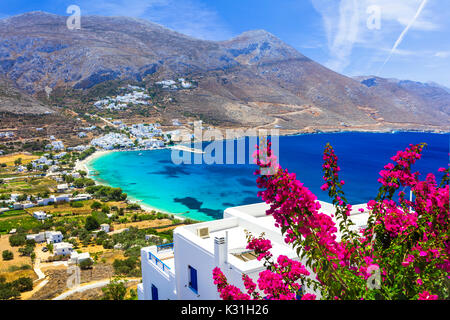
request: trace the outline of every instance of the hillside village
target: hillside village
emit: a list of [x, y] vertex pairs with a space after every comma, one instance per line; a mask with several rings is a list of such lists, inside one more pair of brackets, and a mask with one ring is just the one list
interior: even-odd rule
[[[62, 285], [60, 280], [68, 277], [67, 272], [60, 272], [74, 265], [81, 268], [81, 282], [100, 281], [118, 276], [131, 280], [127, 295], [131, 299], [137, 299], [136, 286], [141, 276], [140, 265], [140, 248], [149, 245], [160, 245], [172, 242], [172, 230], [177, 226], [193, 223], [190, 219], [181, 220], [171, 215], [141, 207], [138, 203], [132, 202], [121, 189], [98, 185], [88, 175], [87, 169], [81, 163], [97, 151], [106, 150], [138, 151], [164, 148], [186, 139], [193, 139], [191, 125], [174, 118], [170, 125], [163, 126], [159, 123], [137, 123], [111, 118], [107, 119], [92, 115], [87, 117], [95, 122], [80, 119], [76, 133], [79, 143], [74, 145], [75, 139], [59, 138], [57, 134], [45, 135], [47, 128], [36, 127], [35, 131], [43, 143], [38, 144], [33, 140], [33, 150], [27, 151], [24, 143], [16, 144], [14, 131], [2, 131], [0, 138], [0, 249], [2, 256], [0, 271], [0, 279], [4, 278], [7, 284], [31, 281], [26, 290], [19, 292], [12, 289], [12, 284], [0, 289], [0, 299], [59, 299], [58, 295], [66, 295], [69, 300], [72, 294], [69, 289]], [[107, 107], [113, 103], [138, 104], [148, 97], [136, 85], [124, 88], [133, 91], [109, 100]], [[86, 297], [101, 298], [102, 294], [99, 287], [86, 293]], [[105, 104], [97, 103], [99, 107]]]

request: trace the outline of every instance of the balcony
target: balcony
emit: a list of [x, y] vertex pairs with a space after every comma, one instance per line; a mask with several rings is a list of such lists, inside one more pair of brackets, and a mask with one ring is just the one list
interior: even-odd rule
[[148, 260], [155, 265], [161, 270], [168, 275], [174, 275], [175, 271], [174, 256], [173, 243], [167, 244], [156, 246], [151, 247], [147, 249], [148, 255]]

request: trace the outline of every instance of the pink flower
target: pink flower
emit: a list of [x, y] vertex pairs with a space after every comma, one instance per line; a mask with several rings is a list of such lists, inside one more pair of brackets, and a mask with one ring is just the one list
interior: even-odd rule
[[437, 295], [433, 295], [427, 291], [423, 291], [423, 292], [419, 294], [419, 296], [418, 300], [438, 300], [438, 296]]
[[303, 295], [301, 299], [302, 300], [316, 300], [316, 295], [308, 293], [307, 293]]

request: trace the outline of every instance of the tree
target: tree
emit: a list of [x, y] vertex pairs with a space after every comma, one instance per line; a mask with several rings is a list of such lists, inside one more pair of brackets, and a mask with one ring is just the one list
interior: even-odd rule
[[2, 257], [4, 261], [12, 260], [14, 257], [13, 252], [12, 252], [8, 250], [4, 250], [2, 253]]
[[46, 247], [50, 253], [54, 253], [53, 252], [54, 247], [52, 243], [48, 243], [46, 246]]
[[25, 245], [26, 241], [26, 237], [25, 234], [15, 234], [17, 235], [12, 235], [9, 237], [9, 241], [11, 246], [14, 247]]
[[102, 204], [100, 202], [94, 201], [91, 205], [91, 209], [96, 210], [100, 209], [101, 207], [102, 209]]
[[14, 281], [13, 280], [13, 285], [19, 292], [23, 292], [30, 291], [33, 289], [33, 281], [31, 278], [27, 277], [20, 277], [20, 278]]
[[102, 288], [103, 294], [104, 292], [103, 300], [124, 300], [127, 292], [126, 285], [127, 281], [125, 279], [124, 281], [122, 277], [115, 277], [115, 278], [111, 280], [109, 284], [104, 288]]
[[79, 267], [83, 270], [91, 269], [94, 263], [92, 259], [88, 258], [90, 259], [86, 259], [82, 260], [79, 264]]
[[64, 175], [63, 178], [64, 181], [68, 183], [70, 183], [74, 182], [75, 178], [73, 176], [69, 175]]
[[105, 205], [102, 206], [102, 212], [106, 214], [110, 213], [110, 208], [109, 206], [105, 204]]
[[82, 170], [80, 170], [77, 172], [81, 175], [80, 176], [84, 178], [87, 174], [87, 172]]
[[99, 228], [100, 226], [99, 222], [92, 216], [88, 216], [86, 219], [85, 225], [85, 229], [89, 231], [95, 230]]
[[18, 166], [22, 164], [22, 158], [18, 158], [14, 160], [15, 167], [16, 166]]
[[[309, 270], [301, 263], [281, 255], [275, 258], [270, 251], [272, 243], [262, 235], [257, 238], [247, 233], [248, 249], [254, 251], [258, 260], [263, 261], [266, 269], [259, 274], [258, 285], [246, 275], [242, 275], [246, 293], [229, 283], [219, 267], [213, 270], [213, 278], [222, 299], [272, 299], [298, 299], [304, 286], [321, 292], [322, 299], [345, 300], [370, 300], [377, 299], [388, 300], [409, 299], [432, 300], [449, 298], [448, 281], [450, 262], [448, 249], [450, 216], [450, 168], [440, 168], [443, 177], [439, 185], [433, 174], [428, 174], [425, 180], [419, 180], [419, 172], [412, 172], [411, 168], [420, 157], [425, 144], [413, 145], [396, 154], [380, 173], [379, 181], [381, 185], [377, 196], [366, 204], [370, 212], [366, 227], [359, 231], [355, 231], [354, 224], [349, 217], [353, 207], [346, 200], [343, 189], [345, 182], [339, 179], [340, 168], [337, 163], [337, 157], [330, 145], [326, 146], [323, 159], [324, 183], [321, 189], [328, 192], [336, 211], [334, 215], [337, 225], [331, 217], [321, 212], [317, 197], [290, 173], [277, 164], [269, 149], [256, 152], [256, 162], [260, 169], [256, 170], [258, 187], [263, 190], [257, 194], [271, 207], [266, 213], [273, 216], [276, 226], [280, 227], [285, 241], [295, 249], [301, 260], [306, 262]], [[414, 195], [413, 201], [405, 199], [405, 188], [410, 189]], [[301, 300], [312, 300], [316, 298], [314, 294], [303, 294]], [[335, 239], [338, 227], [341, 234], [340, 242]], [[262, 169], [270, 171], [271, 175], [261, 175]], [[308, 277], [311, 271], [315, 272], [315, 277]], [[261, 292], [255, 291], [258, 286]]]
[[33, 170], [33, 166], [31, 162], [29, 163], [28, 163], [26, 167], [27, 169], [27, 171], [32, 171]]

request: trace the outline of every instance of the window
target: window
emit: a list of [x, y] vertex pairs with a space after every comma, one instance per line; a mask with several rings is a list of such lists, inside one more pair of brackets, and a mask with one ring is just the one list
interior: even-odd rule
[[152, 283], [151, 290], [152, 296], [152, 300], [158, 300], [158, 288], [154, 285]]
[[198, 293], [197, 274], [197, 270], [191, 266], [188, 266], [189, 272], [189, 288], [195, 292], [196, 293]]

